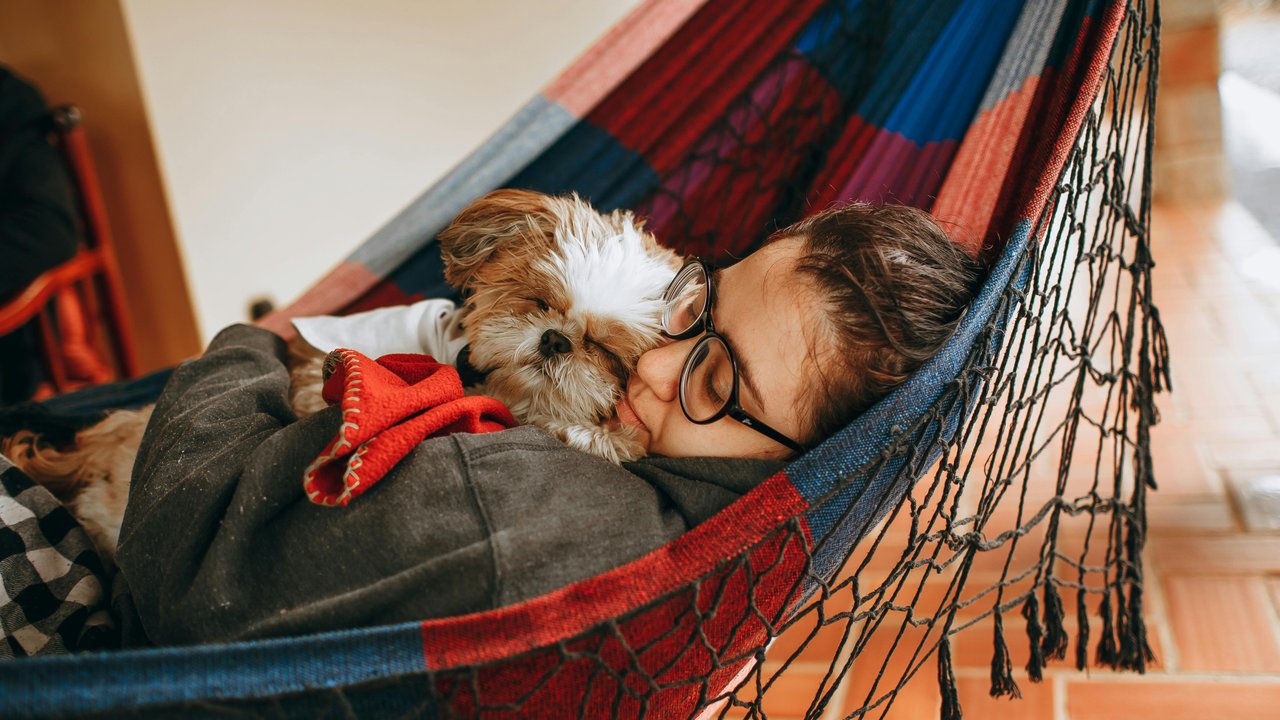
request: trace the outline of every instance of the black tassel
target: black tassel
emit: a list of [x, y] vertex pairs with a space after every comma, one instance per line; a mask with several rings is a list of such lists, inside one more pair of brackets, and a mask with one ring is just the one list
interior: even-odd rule
[[1148, 642], [1145, 622], [1140, 615], [1130, 617], [1131, 653], [1125, 655], [1122, 659], [1122, 668], [1135, 671], [1141, 674], [1145, 674], [1147, 663], [1154, 661], [1155, 656]]
[[1145, 673], [1147, 663], [1154, 661], [1155, 656], [1148, 642], [1147, 632], [1142, 612], [1142, 604], [1141, 587], [1134, 585], [1130, 590], [1126, 623], [1127, 625], [1121, 648], [1121, 667], [1141, 673]]
[[1079, 588], [1077, 595], [1077, 619], [1076, 660], [1076, 670], [1083, 671], [1088, 667], [1088, 649], [1090, 637], [1086, 591], [1084, 588]]
[[1121, 669], [1132, 669], [1131, 665], [1132, 659], [1137, 650], [1135, 640], [1132, 634], [1133, 628], [1127, 609], [1127, 605], [1123, 593], [1118, 593], [1118, 609], [1116, 613], [1116, 630], [1118, 649], [1116, 656], [1116, 666]]
[[1111, 593], [1109, 588], [1105, 593], [1099, 607], [1099, 613], [1102, 620], [1102, 627], [1100, 640], [1096, 653], [1096, 660], [1099, 665], [1106, 665], [1116, 670], [1119, 662], [1119, 655], [1115, 637], [1115, 632], [1111, 609]]
[[938, 646], [938, 677], [941, 696], [941, 720], [962, 720], [963, 716], [958, 697], [949, 641], [948, 637], [944, 636]]
[[1028, 597], [1022, 611], [1023, 616], [1026, 621], [1026, 627], [1030, 648], [1030, 655], [1026, 668], [1029, 678], [1034, 682], [1041, 682], [1043, 678], [1042, 672], [1045, 662], [1041, 646], [1044, 633], [1041, 627], [1039, 613], [1039, 603], [1033, 591]]
[[1169, 366], [1169, 351], [1167, 337], [1157, 308], [1151, 305], [1148, 309], [1149, 326], [1152, 336], [1152, 372], [1153, 388], [1155, 392], [1172, 391], [1172, 384]]
[[1065, 613], [1060, 595], [1055, 584], [1050, 578], [1046, 584], [1044, 594], [1044, 609], [1043, 620], [1045, 631], [1041, 646], [1043, 654], [1046, 659], [1064, 659], [1068, 645], [1068, 637], [1064, 628], [1064, 621]]
[[[1141, 521], [1130, 521], [1127, 528], [1125, 550], [1129, 568], [1125, 574], [1126, 583], [1117, 587], [1117, 595], [1120, 605], [1117, 615], [1117, 632], [1120, 644], [1119, 667], [1145, 673], [1146, 662], [1154, 657], [1148, 643], [1145, 622], [1142, 615], [1141, 554], [1145, 530]], [[1126, 584], [1128, 589], [1127, 602], [1123, 590]]]
[[1012, 665], [1009, 651], [1004, 636], [1002, 614], [997, 610], [994, 616], [995, 625], [994, 630], [994, 650], [991, 669], [991, 686], [990, 693], [991, 697], [1009, 696], [1020, 699], [1021, 693], [1012, 675]]

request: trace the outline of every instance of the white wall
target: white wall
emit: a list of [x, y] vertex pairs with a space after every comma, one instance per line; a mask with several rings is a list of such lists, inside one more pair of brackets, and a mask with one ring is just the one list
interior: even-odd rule
[[281, 306], [290, 301], [480, 143], [614, 23], [638, 4], [638, 0], [481, 0], [427, 2], [414, 0], [221, 0], [215, 1], [121, 0], [203, 340], [230, 323], [244, 320], [249, 299], [268, 294]]

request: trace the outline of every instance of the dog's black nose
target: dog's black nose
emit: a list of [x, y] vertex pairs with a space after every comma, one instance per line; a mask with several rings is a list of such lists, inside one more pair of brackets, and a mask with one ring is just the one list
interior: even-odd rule
[[569, 353], [572, 349], [572, 343], [566, 336], [555, 330], [547, 330], [542, 334], [539, 350], [542, 355], [546, 358], [550, 358], [557, 354]]

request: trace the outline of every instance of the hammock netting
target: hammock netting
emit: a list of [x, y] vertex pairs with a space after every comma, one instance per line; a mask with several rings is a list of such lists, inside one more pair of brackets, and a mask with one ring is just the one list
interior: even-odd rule
[[989, 276], [952, 340], [920, 372], [852, 424], [708, 521], [638, 561], [531, 601], [474, 615], [298, 638], [25, 661], [5, 668], [3, 715], [363, 717], [892, 717], [895, 697], [920, 672], [936, 678], [943, 718], [961, 717], [953, 660], [961, 643], [975, 643], [991, 661], [991, 694], [1015, 695], [1052, 663], [1143, 671], [1153, 659], [1143, 621], [1145, 496], [1154, 483], [1147, 433], [1158, 418], [1153, 398], [1168, 382], [1163, 335], [1150, 293], [1149, 169], [1158, 49], [1158, 13], [1144, 0], [655, 1], [644, 4], [471, 157], [404, 211], [289, 310], [265, 322], [280, 329], [289, 315], [353, 310], [453, 292], [443, 282], [434, 236], [462, 206], [496, 186], [579, 193], [603, 209], [634, 208], [671, 247], [724, 263], [743, 256], [772, 231], [839, 200], [914, 204], [936, 214], [959, 242], [989, 263]]

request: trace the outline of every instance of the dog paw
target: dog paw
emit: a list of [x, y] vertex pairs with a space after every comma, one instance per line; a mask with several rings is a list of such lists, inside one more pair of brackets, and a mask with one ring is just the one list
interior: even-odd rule
[[605, 459], [616, 464], [636, 460], [644, 455], [644, 446], [635, 436], [631, 428], [612, 429], [600, 426], [578, 424], [556, 421], [536, 422], [570, 447]]

